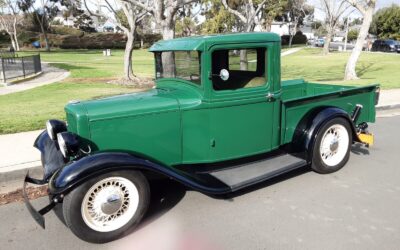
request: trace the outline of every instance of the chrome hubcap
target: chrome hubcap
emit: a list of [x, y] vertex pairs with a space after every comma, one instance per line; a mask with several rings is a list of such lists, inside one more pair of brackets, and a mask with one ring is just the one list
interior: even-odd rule
[[138, 207], [139, 201], [139, 194], [135, 185], [128, 179], [121, 177], [111, 177], [102, 180], [96, 183], [89, 189], [84, 198], [81, 206], [82, 218], [87, 225], [94, 230], [102, 232], [107, 232], [115, 230], [124, 226], [134, 215]]
[[113, 194], [108, 197], [107, 198], [105, 202], [101, 204], [101, 209], [104, 214], [106, 214], [110, 215], [115, 213], [121, 208], [122, 204], [122, 200], [119, 194]]

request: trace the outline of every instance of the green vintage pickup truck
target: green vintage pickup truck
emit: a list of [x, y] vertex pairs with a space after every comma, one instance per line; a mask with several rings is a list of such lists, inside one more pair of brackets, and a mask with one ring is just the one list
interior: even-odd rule
[[23, 191], [27, 183], [48, 184], [50, 204], [38, 211], [32, 206], [24, 192], [27, 209], [44, 229], [45, 223], [43, 215], [55, 207], [61, 208], [66, 225], [80, 238], [87, 241], [99, 243], [111, 241], [120, 237], [140, 223], [149, 205], [150, 192], [148, 181], [156, 176], [168, 177], [194, 190], [210, 195], [219, 195], [233, 192], [301, 167], [308, 167], [321, 174], [331, 173], [343, 167], [348, 160], [351, 145], [358, 142], [369, 147], [373, 142], [373, 137], [367, 130], [367, 122], [375, 122], [375, 108], [379, 95], [379, 85], [356, 87], [311, 83], [300, 80], [281, 81], [280, 47], [280, 37], [272, 33], [246, 33], [184, 38], [156, 42], [150, 49], [155, 58], [155, 77], [156, 87], [147, 91], [88, 101], [72, 101], [65, 108], [67, 121], [49, 120], [46, 128], [33, 145], [41, 151], [44, 170], [43, 179], [34, 179], [27, 174]]

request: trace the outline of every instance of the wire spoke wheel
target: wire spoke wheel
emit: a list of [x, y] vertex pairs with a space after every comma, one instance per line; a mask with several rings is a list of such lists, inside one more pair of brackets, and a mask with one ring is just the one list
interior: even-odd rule
[[127, 179], [122, 177], [110, 177], [99, 181], [92, 186], [87, 192], [82, 201], [81, 209], [82, 217], [87, 226], [96, 231], [101, 232], [108, 232], [116, 230], [127, 224], [135, 214], [138, 208], [139, 202], [139, 193], [137, 188], [134, 183]]

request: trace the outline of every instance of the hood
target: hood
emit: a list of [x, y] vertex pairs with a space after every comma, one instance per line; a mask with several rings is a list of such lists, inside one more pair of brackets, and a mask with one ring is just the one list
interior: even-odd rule
[[172, 92], [175, 90], [156, 89], [152, 89], [147, 91], [116, 96], [101, 99], [82, 102], [82, 104], [86, 110], [89, 122], [93, 121], [140, 115], [142, 115], [167, 111], [173, 111], [179, 109], [178, 102]]
[[90, 138], [89, 124], [94, 121], [141, 115], [178, 110], [179, 109], [178, 100], [173, 96], [174, 89], [152, 89], [147, 91], [127, 94], [94, 100], [80, 102], [76, 101], [70, 103], [65, 106], [66, 115], [68, 126], [68, 130], [86, 138]]
[[162, 87], [145, 91], [92, 100], [68, 103], [65, 108], [68, 125], [68, 130], [88, 138], [90, 137], [90, 123], [93, 122], [112, 119], [137, 116], [181, 110], [193, 108], [201, 103], [201, 95], [197, 90], [193, 92], [193, 88], [188, 87], [183, 84], [176, 85], [171, 82]]

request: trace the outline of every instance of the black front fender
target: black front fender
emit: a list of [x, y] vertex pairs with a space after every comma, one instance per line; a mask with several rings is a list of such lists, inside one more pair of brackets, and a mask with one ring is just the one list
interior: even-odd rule
[[192, 174], [167, 166], [155, 163], [127, 153], [113, 152], [105, 152], [84, 157], [65, 166], [55, 173], [51, 178], [49, 182], [49, 192], [52, 194], [65, 194], [67, 193], [80, 184], [89, 179], [108, 172], [120, 170], [146, 170], [161, 174], [167, 177], [169, 177], [195, 190], [209, 194], [220, 194], [229, 192], [231, 190], [225, 185], [223, 185], [219, 182], [214, 180], [204, 179], [200, 176]]
[[45, 129], [36, 139], [34, 143], [34, 147], [38, 149], [41, 153], [41, 159], [44, 170], [44, 175], [43, 180], [47, 181], [57, 170], [63, 167], [67, 163], [59, 149], [57, 141], [52, 140]]

